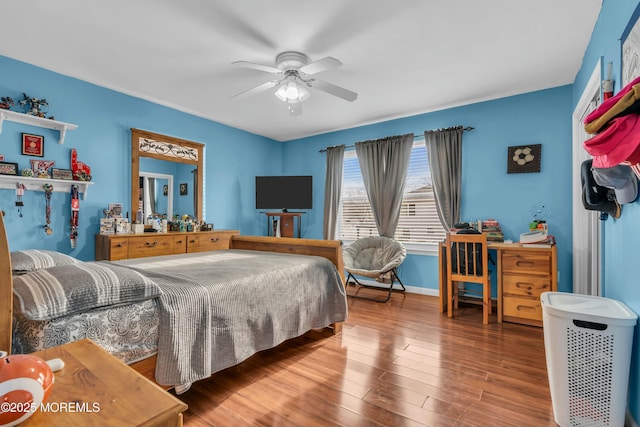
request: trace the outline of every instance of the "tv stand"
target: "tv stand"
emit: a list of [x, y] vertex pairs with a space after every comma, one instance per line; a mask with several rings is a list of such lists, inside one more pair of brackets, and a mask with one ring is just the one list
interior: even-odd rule
[[[277, 231], [279, 226], [279, 231], [280, 237], [294, 237], [301, 238], [301, 217], [304, 212], [285, 212], [283, 209], [283, 212], [265, 212], [268, 221], [267, 234], [269, 236], [277, 236]], [[297, 234], [296, 231], [296, 218], [297, 220]]]

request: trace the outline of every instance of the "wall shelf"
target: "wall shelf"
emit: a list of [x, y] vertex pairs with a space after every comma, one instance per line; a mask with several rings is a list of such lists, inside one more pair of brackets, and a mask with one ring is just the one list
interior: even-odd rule
[[0, 189], [16, 189], [18, 183], [22, 183], [26, 187], [26, 191], [44, 191], [43, 185], [47, 183], [52, 184], [54, 192], [64, 192], [69, 193], [72, 185], [77, 185], [83, 199], [86, 195], [89, 186], [94, 182], [86, 181], [67, 180], [57, 179], [27, 177], [16, 175], [0, 175]]
[[58, 121], [31, 115], [16, 112], [4, 109], [0, 109], [0, 134], [2, 131], [2, 127], [5, 120], [30, 125], [51, 129], [58, 130], [60, 135], [58, 143], [63, 145], [67, 130], [75, 130], [78, 126], [76, 125]]

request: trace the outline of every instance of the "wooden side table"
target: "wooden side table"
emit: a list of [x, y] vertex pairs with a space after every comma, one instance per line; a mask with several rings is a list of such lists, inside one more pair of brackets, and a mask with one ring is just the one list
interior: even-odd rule
[[39, 410], [27, 420], [20, 424], [21, 427], [48, 426], [90, 427], [95, 426], [148, 426], [159, 427], [182, 426], [182, 413], [187, 409], [187, 405], [162, 389], [105, 351], [89, 339], [79, 341], [39, 351], [33, 354], [46, 359], [61, 358], [66, 366], [55, 374], [55, 382], [49, 399], [43, 404], [48, 411]]

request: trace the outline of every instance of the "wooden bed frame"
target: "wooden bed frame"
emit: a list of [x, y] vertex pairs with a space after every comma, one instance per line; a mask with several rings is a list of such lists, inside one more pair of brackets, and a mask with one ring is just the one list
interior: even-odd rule
[[[230, 241], [229, 249], [241, 249], [320, 256], [329, 259], [336, 267], [344, 283], [344, 273], [341, 243], [336, 240], [324, 240], [233, 235]], [[11, 353], [13, 302], [13, 293], [12, 272], [9, 247], [2, 212], [0, 216], [0, 349]], [[156, 355], [129, 365], [134, 369], [155, 383], [155, 375]], [[336, 323], [329, 326], [335, 334], [341, 332], [343, 323]]]

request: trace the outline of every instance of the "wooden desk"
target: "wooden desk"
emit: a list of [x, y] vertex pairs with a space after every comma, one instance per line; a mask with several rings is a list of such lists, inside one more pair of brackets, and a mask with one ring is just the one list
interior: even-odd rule
[[[127, 427], [140, 426], [159, 427], [182, 426], [182, 413], [188, 406], [175, 397], [160, 388], [89, 340], [78, 341], [33, 353], [46, 360], [60, 358], [64, 361], [65, 367], [56, 373], [52, 392], [46, 403], [53, 410], [45, 412], [39, 410], [28, 419], [21, 423], [20, 427], [51, 426], [87, 427], [96, 426], [120, 426]], [[68, 410], [62, 410], [65, 404]]]
[[[547, 291], [557, 291], [557, 249], [555, 244], [549, 248], [534, 248], [518, 243], [499, 243], [493, 242], [488, 244], [488, 249], [497, 252], [497, 318], [498, 322], [506, 321], [536, 326], [542, 326], [542, 310], [540, 300], [540, 293]], [[446, 312], [447, 297], [446, 292], [446, 245], [441, 242], [439, 250], [439, 281], [440, 307], [441, 313]]]

